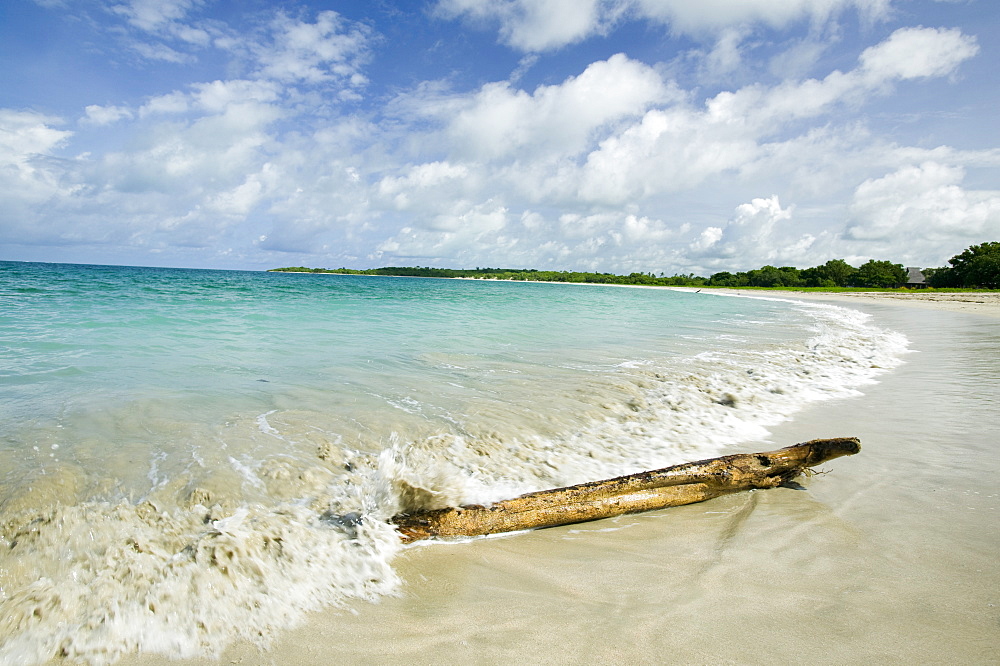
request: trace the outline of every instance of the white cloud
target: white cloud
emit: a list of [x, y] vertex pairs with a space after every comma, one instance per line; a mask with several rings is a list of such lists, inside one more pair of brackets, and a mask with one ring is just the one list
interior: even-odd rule
[[544, 51], [576, 42], [602, 30], [611, 23], [616, 15], [620, 13], [622, 3], [597, 0], [442, 0], [436, 5], [439, 15], [449, 18], [465, 17], [478, 21], [499, 21], [501, 38], [503, 42], [523, 51]]
[[780, 79], [801, 79], [812, 69], [825, 51], [829, 48], [830, 44], [825, 40], [810, 37], [794, 41], [781, 52], [770, 58], [768, 68], [771, 74]]
[[708, 35], [761, 23], [772, 28], [783, 28], [794, 22], [805, 21], [820, 24], [845, 11], [854, 9], [868, 22], [888, 15], [891, 0], [709, 0], [529, 0], [439, 0], [436, 6], [437, 14], [447, 18], [464, 18], [480, 24], [498, 24], [501, 42], [523, 51], [543, 51], [557, 49], [594, 35], [603, 33], [625, 18], [637, 18], [665, 24], [675, 33]]
[[54, 129], [51, 125], [62, 124], [58, 118], [28, 111], [20, 111], [9, 109], [0, 109], [0, 163], [7, 165], [26, 164], [32, 156], [49, 154], [54, 149], [64, 144], [73, 135], [70, 131]]
[[[652, 68], [619, 54], [589, 65], [583, 72], [556, 85], [540, 86], [530, 93], [505, 82], [490, 83], [466, 95], [443, 92], [439, 86], [423, 86], [392, 103], [393, 117], [404, 123], [425, 124], [428, 119], [438, 123], [428, 132], [411, 137], [411, 144], [430, 154], [448, 156], [410, 169], [405, 176], [395, 174], [382, 179], [379, 192], [384, 199], [391, 196], [394, 208], [431, 211], [435, 205], [449, 209], [451, 201], [477, 196], [490, 197], [489, 190], [510, 189], [513, 197], [552, 201], [576, 186], [562, 181], [564, 176], [573, 180], [576, 160], [595, 147], [597, 140], [639, 118], [646, 109], [678, 98], [681, 94], [662, 80]], [[425, 181], [432, 175], [438, 177], [448, 173], [447, 182], [435, 180], [433, 189]]]
[[736, 70], [741, 66], [743, 56], [741, 48], [741, 44], [746, 36], [746, 30], [738, 28], [727, 28], [722, 31], [718, 38], [714, 47], [705, 57], [705, 72], [709, 80], [716, 79]]
[[898, 79], [908, 79], [945, 76], [951, 74], [960, 63], [976, 55], [979, 49], [974, 37], [964, 35], [957, 29], [920, 28], [904, 28], [896, 31], [885, 41], [864, 51], [860, 57], [863, 73], [876, 82]]
[[278, 101], [280, 96], [280, 87], [274, 82], [237, 79], [224, 81], [218, 80], [207, 83], [200, 83], [192, 85], [191, 101], [194, 106], [208, 113], [223, 113], [235, 105], [258, 105], [266, 108], [270, 103]]
[[603, 270], [611, 260], [621, 270], [649, 271], [660, 266], [667, 267], [670, 244], [690, 232], [689, 225], [674, 225], [658, 219], [621, 212], [582, 215], [570, 213], [549, 217], [536, 211], [526, 210], [517, 215], [494, 200], [467, 208], [459, 208], [431, 224], [407, 226], [378, 247], [377, 259], [436, 261], [444, 265], [501, 265], [507, 267], [567, 268], [568, 261], [574, 270]]
[[723, 236], [724, 231], [721, 227], [711, 226], [705, 228], [690, 245], [690, 249], [697, 255], [703, 255], [708, 250], [719, 243]]
[[[734, 92], [724, 91], [706, 101], [703, 110], [683, 105], [649, 110], [640, 122], [604, 140], [599, 149], [589, 154], [579, 179], [579, 197], [617, 204], [666, 190], [688, 189], [727, 171], [753, 169], [755, 162], [776, 149], [763, 143], [777, 136], [793, 121], [821, 116], [841, 104], [858, 104], [875, 91], [903, 76], [942, 76], [950, 73], [965, 59], [975, 54], [974, 40], [956, 32], [928, 29], [908, 30], [895, 32], [887, 41], [870, 49], [858, 68], [846, 73], [835, 71], [821, 80], [787, 81], [775, 86], [749, 85]], [[899, 44], [910, 44], [911, 40], [919, 42], [926, 51], [937, 56], [934, 66], [902, 68], [888, 65], [896, 60], [885, 54], [896, 54]]]
[[279, 15], [272, 24], [274, 36], [273, 43], [258, 47], [259, 76], [292, 83], [297, 82], [317, 83], [334, 80], [343, 81], [354, 87], [363, 86], [367, 81], [359, 68], [367, 56], [369, 31], [360, 24], [349, 22], [335, 12], [330, 10], [320, 12], [313, 23]]
[[171, 93], [156, 96], [149, 99], [139, 110], [139, 117], [141, 118], [149, 115], [164, 114], [180, 114], [188, 111], [190, 104], [189, 96], [181, 92], [176, 91]]
[[443, 260], [451, 262], [469, 252], [469, 248], [478, 248], [486, 245], [501, 247], [510, 242], [501, 234], [508, 222], [508, 209], [491, 199], [470, 208], [440, 215], [425, 224], [426, 228], [403, 227], [397, 234], [378, 245], [375, 256], [380, 257], [387, 253], [397, 257]]
[[69, 131], [57, 129], [51, 126], [61, 124], [60, 119], [32, 112], [0, 109], [0, 190], [7, 201], [40, 201], [60, 192], [58, 172], [50, 167], [54, 152], [65, 145], [74, 134]]
[[0, 240], [11, 240], [27, 238], [36, 239], [46, 237], [50, 232], [37, 223], [39, 216], [39, 207], [51, 200], [72, 195], [75, 187], [62, 183], [59, 159], [53, 154], [68, 143], [74, 133], [52, 127], [61, 124], [60, 119], [32, 112], [0, 108]]
[[[89, 106], [82, 124], [94, 125], [136, 118], [131, 138], [122, 148], [53, 169], [53, 178], [73, 183], [80, 196], [54, 200], [68, 222], [74, 220], [73, 236], [81, 242], [121, 244], [149, 248], [160, 246], [207, 247], [262, 209], [288, 215], [286, 238], [268, 236], [261, 246], [322, 250], [325, 245], [312, 242], [334, 218], [329, 210], [344, 211], [342, 217], [356, 216], [359, 206], [338, 199], [319, 163], [336, 170], [337, 157], [326, 153], [330, 142], [343, 141], [350, 123], [334, 122], [306, 144], [298, 133], [281, 138], [274, 122], [310, 112], [318, 101], [310, 98], [316, 85], [329, 94], [331, 84], [351, 89], [364, 84], [364, 76], [358, 68], [365, 54], [367, 30], [345, 21], [333, 12], [321, 12], [313, 23], [279, 15], [264, 32], [242, 42], [233, 55], [249, 58], [251, 77], [192, 83], [186, 89], [149, 97], [136, 114], [124, 107]], [[162, 23], [182, 31], [182, 10], [195, 4], [154, 7], [155, 3], [130, 5], [142, 27]], [[99, 223], [89, 212], [98, 208], [116, 212]], [[314, 192], [301, 198], [302, 184]], [[352, 181], [361, 180], [355, 170]]]
[[[144, 192], [168, 193], [178, 198], [171, 207], [194, 201], [212, 190], [227, 190], [242, 182], [246, 174], [256, 171], [266, 159], [266, 146], [270, 140], [265, 127], [277, 118], [278, 112], [264, 105], [235, 104], [229, 107], [222, 113], [204, 116], [188, 123], [166, 123], [156, 126], [144, 138], [143, 144], [132, 146], [128, 152], [109, 153], [94, 164], [89, 177], [105, 181], [113, 190], [134, 195]], [[163, 202], [150, 200], [151, 210]]]
[[568, 44], [579, 40], [600, 27], [600, 17], [597, 11], [598, 5], [597, 0], [535, 0], [518, 3], [513, 24], [504, 36], [513, 46], [530, 51], [546, 50], [556, 44]]
[[211, 45], [219, 22], [205, 22], [204, 27], [188, 16], [204, 6], [203, 0], [130, 0], [124, 3], [112, 5], [109, 9], [111, 13], [125, 18], [126, 24], [121, 31], [129, 48], [146, 60], [182, 64], [194, 63], [197, 59], [190, 50], [198, 51]]
[[[906, 244], [910, 220], [941, 245], [979, 233], [998, 236], [995, 192], [964, 185], [1000, 163], [996, 153], [903, 147], [877, 132], [864, 113], [903, 81], [949, 77], [979, 50], [973, 37], [951, 29], [905, 28], [863, 52], [854, 68], [803, 79], [833, 42], [833, 27], [808, 31], [793, 52], [770, 61], [772, 73], [795, 74], [786, 80], [718, 88], [719, 81], [741, 81], [769, 65], [752, 60], [763, 50], [758, 23], [821, 22], [850, 9], [878, 15], [886, 3], [843, 0], [745, 3], [557, 2], [446, 0], [438, 8], [455, 16], [503, 23], [503, 40], [530, 53], [508, 78], [457, 91], [459, 77], [417, 83], [384, 105], [336, 104], [367, 87], [369, 52], [379, 41], [372, 31], [333, 12], [259, 19], [246, 35], [191, 19], [203, 5], [190, 2], [121, 5], [133, 32], [159, 27], [171, 40], [169, 48], [147, 35], [149, 49], [171, 48], [182, 61], [204, 43], [200, 30], [226, 51], [229, 70], [119, 105], [80, 104], [79, 137], [60, 129], [60, 120], [28, 112], [3, 111], [0, 155], [5, 221], [18, 216], [17, 229], [35, 239], [160, 249], [202, 247], [244, 248], [257, 263], [361, 266], [372, 264], [498, 265], [591, 270], [708, 272], [754, 268], [766, 263], [813, 265], [837, 256], [873, 255], [902, 260], [892, 250]], [[536, 54], [605, 30], [624, 20], [626, 10], [704, 39], [701, 61], [685, 56], [669, 66], [653, 66], [620, 53], [553, 78], [538, 71], [556, 58]], [[683, 67], [696, 77], [684, 91], [665, 74]], [[93, 137], [113, 135], [120, 143], [104, 152], [92, 149]], [[527, 69], [547, 83], [530, 88], [517, 82]], [[73, 142], [94, 154], [59, 157]], [[114, 132], [87, 131], [115, 122]], [[844, 229], [841, 237], [821, 229]]]
[[165, 44], [159, 43], [148, 43], [137, 41], [131, 42], [131, 48], [145, 59], [153, 61], [159, 61], [178, 64], [189, 64], [193, 63], [197, 60], [193, 55], [181, 52]]
[[[284, 112], [272, 102], [278, 99], [274, 83], [235, 80], [195, 84], [189, 93], [178, 92], [152, 99], [140, 111], [130, 139], [120, 150], [70, 159], [57, 158], [51, 154], [69, 140], [71, 133], [51, 128], [56, 119], [28, 113], [4, 112], [5, 119], [7, 152], [18, 168], [4, 170], [5, 176], [16, 176], [16, 182], [4, 182], [1, 188], [10, 192], [2, 208], [19, 213], [10, 228], [18, 238], [57, 243], [107, 244], [149, 248], [161, 246], [203, 247], [222, 236], [231, 225], [243, 223], [256, 206], [266, 200], [278, 183], [278, 174], [267, 162], [274, 144], [269, 128]], [[90, 105], [80, 125], [88, 126], [127, 121], [136, 116], [127, 108]], [[50, 218], [44, 227], [30, 224], [43, 213]]]
[[101, 126], [113, 124], [124, 119], [129, 119], [133, 117], [133, 112], [126, 107], [112, 106], [89, 105], [85, 107], [85, 117], [80, 122], [88, 125]]
[[378, 196], [391, 202], [391, 205], [398, 210], [416, 210], [431, 212], [439, 209], [442, 201], [461, 201], [463, 193], [466, 189], [472, 189], [469, 179], [473, 177], [468, 166], [441, 161], [416, 165], [409, 168], [404, 176], [385, 176], [377, 185]]
[[541, 86], [530, 94], [505, 82], [487, 84], [473, 96], [449, 106], [449, 115], [454, 114], [447, 131], [452, 144], [464, 158], [489, 159], [513, 155], [537, 155], [541, 153], [575, 153], [585, 148], [595, 130], [626, 117], [639, 115], [652, 104], [668, 99], [668, 89], [654, 70], [619, 53], [607, 60], [593, 63], [577, 77], [571, 77], [559, 85]]
[[689, 255], [700, 260], [703, 266], [726, 266], [732, 269], [747, 269], [769, 264], [802, 264], [815, 239], [811, 234], [802, 234], [793, 223], [794, 207], [782, 208], [777, 195], [765, 198], [756, 198], [737, 207], [733, 218], [723, 227], [706, 227], [689, 246]]
[[849, 239], [869, 242], [876, 248], [899, 247], [915, 257], [942, 246], [960, 247], [989, 238], [1000, 238], [1000, 190], [970, 190], [962, 187], [966, 172], [962, 167], [929, 161], [918, 165], [908, 165], [882, 177], [866, 180], [857, 187], [850, 208], [853, 220], [845, 232]]
[[890, 7], [890, 0], [741, 0], [737, 2], [730, 0], [701, 0], [694, 2], [687, 0], [635, 0], [635, 9], [641, 16], [666, 23], [676, 32], [697, 33], [720, 30], [733, 26], [761, 23], [773, 28], [783, 28], [796, 21], [807, 20], [817, 23], [825, 21], [834, 15], [849, 9], [855, 9], [869, 20], [884, 16]]
[[604, 140], [598, 149], [589, 154], [578, 176], [565, 181], [578, 184], [575, 194], [585, 200], [615, 205], [663, 192], [685, 190], [700, 184], [708, 176], [739, 168], [743, 164], [752, 162], [759, 150], [753, 134], [742, 127], [716, 122], [702, 113], [681, 107], [666, 110], [656, 109], [649, 111], [638, 124]]
[[[808, 219], [793, 220], [794, 206], [781, 207], [777, 196], [747, 200], [727, 224], [693, 227], [668, 215], [644, 215], [638, 210], [669, 193], [712, 190], [705, 182], [738, 184], [742, 178], [760, 179], [769, 174], [802, 184], [800, 191], [814, 197], [830, 189], [830, 178], [842, 183], [880, 163], [890, 163], [899, 157], [859, 129], [821, 127], [785, 136], [789, 124], [858, 105], [900, 73], [884, 68], [880, 80], [862, 65], [849, 72], [834, 72], [824, 78], [747, 87], [713, 96], [700, 109], [677, 101], [684, 98], [641, 65], [620, 55], [563, 82], [527, 93], [506, 82], [487, 85], [463, 97], [430, 85], [397, 102], [395, 119], [423, 124], [428, 118], [446, 121], [441, 131], [435, 128], [411, 145], [453, 157], [414, 164], [379, 179], [368, 216], [375, 221], [378, 210], [402, 212], [405, 231], [391, 233], [379, 247], [380, 259], [435, 258], [454, 266], [461, 257], [472, 263], [547, 266], [573, 256], [574, 266], [598, 268], [609, 263], [622, 267], [688, 266], [693, 270], [732, 268], [735, 260], [747, 268], [766, 263], [823, 263], [831, 252], [847, 256], [832, 234], [808, 230]], [[484, 208], [507, 211], [503, 225], [481, 229], [477, 225]], [[641, 92], [632, 97], [604, 92], [615, 83]], [[954, 40], [946, 34], [928, 39], [930, 46]], [[955, 58], [941, 73], [951, 72], [961, 59]], [[380, 223], [392, 227], [391, 214]], [[796, 173], [805, 165], [809, 174]]]
[[154, 31], [185, 17], [189, 10], [202, 4], [197, 0], [131, 0], [130, 2], [112, 6], [111, 10], [116, 13], [125, 16], [130, 24], [144, 31]]
[[[248, 174], [244, 182], [229, 190], [208, 197], [206, 208], [215, 213], [241, 219], [250, 213], [278, 183], [280, 176], [270, 163], [265, 163], [259, 172]], [[263, 237], [259, 240], [264, 241], [267, 237]]]

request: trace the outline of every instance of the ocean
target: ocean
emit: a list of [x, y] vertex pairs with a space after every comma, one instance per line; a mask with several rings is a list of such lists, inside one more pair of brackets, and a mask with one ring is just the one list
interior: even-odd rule
[[903, 361], [909, 342], [857, 310], [778, 298], [604, 286], [0, 262], [0, 663], [39, 663], [58, 655], [104, 664], [132, 651], [177, 657], [213, 656], [238, 639], [265, 645], [312, 611], [397, 594], [403, 582], [392, 563], [402, 549], [387, 519], [401, 511], [491, 500], [733, 452], [817, 401], [852, 396]]

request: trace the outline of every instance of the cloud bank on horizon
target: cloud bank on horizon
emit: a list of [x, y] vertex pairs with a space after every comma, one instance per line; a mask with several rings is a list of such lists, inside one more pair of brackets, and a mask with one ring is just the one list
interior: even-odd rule
[[291, 265], [358, 268], [405, 265], [708, 274], [772, 264], [807, 267], [840, 257], [855, 265], [871, 258], [935, 267], [970, 244], [1000, 239], [1000, 75], [1000, 7], [990, 0], [437, 0], [424, 2], [238, 2], [231, 0], [17, 0], [1, 9], [0, 45], [8, 80], [0, 90], [0, 259], [255, 269]]

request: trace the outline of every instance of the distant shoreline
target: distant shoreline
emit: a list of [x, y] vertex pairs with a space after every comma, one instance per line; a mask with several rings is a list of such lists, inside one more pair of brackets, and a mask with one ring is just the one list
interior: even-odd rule
[[[684, 292], [748, 297], [759, 296], [797, 300], [825, 301], [842, 305], [855, 304], [859, 301], [983, 315], [1000, 318], [1000, 291], [977, 290], [961, 291], [947, 291], [916, 289], [911, 290], [859, 291], [846, 291], [800, 290], [773, 288], [736, 289], [710, 286], [702, 287], [609, 283], [529, 280], [515, 280], [498, 278], [418, 276], [411, 276], [433, 279], [473, 281], [621, 287], [648, 289], [665, 289]], [[403, 276], [325, 272], [283, 271], [271, 270], [278, 273], [313, 275], [360, 275], [364, 277], [412, 277]]]
[[[931, 309], [1000, 317], [1000, 291], [980, 291], [942, 292], [934, 290], [834, 292], [814, 291], [799, 291], [778, 289], [770, 290], [743, 290], [720, 288], [705, 288], [702, 293], [716, 293], [737, 296], [749, 296], [755, 294], [765, 294], [769, 297], [816, 301], [825, 301], [842, 305], [856, 304], [860, 301], [925, 309]], [[680, 291], [695, 292], [699, 289], [680, 287], [665, 287]]]

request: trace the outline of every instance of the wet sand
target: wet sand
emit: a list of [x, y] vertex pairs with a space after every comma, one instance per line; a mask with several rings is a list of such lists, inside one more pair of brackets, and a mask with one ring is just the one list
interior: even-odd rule
[[[927, 310], [940, 310], [1000, 317], [1000, 292], [943, 292], [916, 290], [907, 292], [772, 292], [776, 295], [783, 293], [800, 300], [822, 300], [837, 304], [849, 305], [863, 303], [878, 303], [899, 305]], [[734, 290], [725, 290], [729, 293], [742, 293]], [[755, 292], [741, 292], [745, 294]]]
[[949, 295], [948, 304], [849, 294], [781, 294], [788, 297], [841, 303], [874, 314], [876, 323], [906, 333], [913, 349], [905, 365], [864, 389], [865, 396], [822, 403], [773, 429], [768, 440], [749, 444], [742, 451], [763, 450], [819, 437], [859, 436], [863, 452], [824, 464], [825, 473], [801, 481], [803, 488], [757, 491], [651, 513], [457, 544], [416, 544], [395, 561], [404, 583], [398, 597], [312, 615], [302, 627], [277, 637], [266, 652], [246, 643], [228, 649], [219, 662], [169, 662], [142, 655], [122, 663], [324, 664], [329, 663], [658, 663], [753, 664], [776, 663], [986, 664], [1000, 661], [1000, 459], [1000, 423], [1000, 304], [966, 303]]

